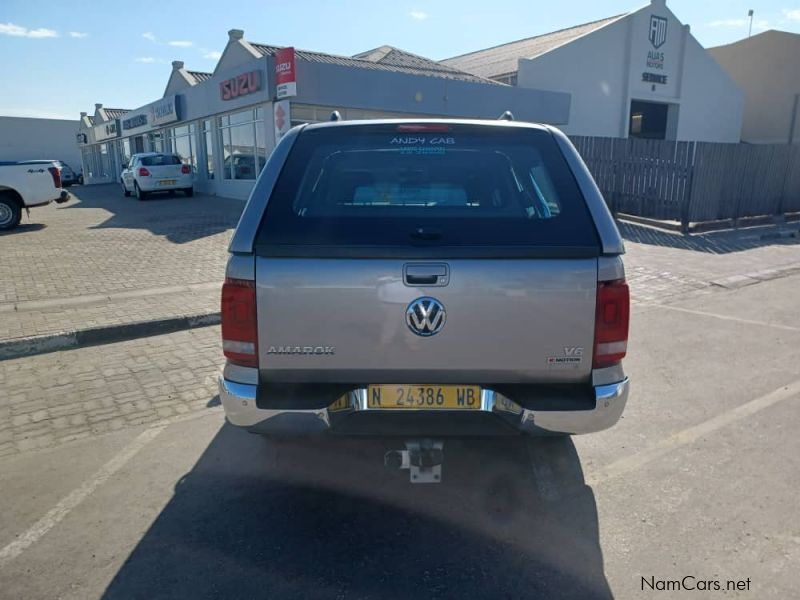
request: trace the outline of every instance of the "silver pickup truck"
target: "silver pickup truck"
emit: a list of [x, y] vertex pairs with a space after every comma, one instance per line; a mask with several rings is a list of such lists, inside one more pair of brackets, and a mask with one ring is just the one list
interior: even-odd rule
[[[265, 434], [315, 433], [395, 435], [422, 440], [421, 448], [441, 447], [428, 439], [454, 435], [535, 434], [578, 434], [599, 431], [617, 423], [627, 401], [629, 383], [621, 365], [628, 339], [629, 297], [622, 260], [623, 241], [595, 183], [566, 135], [551, 127], [510, 121], [428, 120], [381, 120], [325, 123], [295, 127], [279, 143], [258, 180], [232, 239], [221, 306], [223, 347], [227, 361], [219, 381], [221, 401], [229, 422]], [[401, 458], [414, 468], [414, 443]]]

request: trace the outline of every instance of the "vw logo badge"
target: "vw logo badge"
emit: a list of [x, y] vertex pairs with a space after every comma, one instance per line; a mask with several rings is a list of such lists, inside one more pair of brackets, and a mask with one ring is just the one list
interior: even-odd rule
[[409, 304], [406, 310], [406, 323], [410, 330], [417, 335], [426, 337], [434, 335], [443, 329], [446, 319], [446, 312], [444, 307], [437, 299], [430, 297], [420, 297]]

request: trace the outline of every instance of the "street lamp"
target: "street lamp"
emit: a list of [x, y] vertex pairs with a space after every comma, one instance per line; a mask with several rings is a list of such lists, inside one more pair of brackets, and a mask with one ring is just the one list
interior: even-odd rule
[[750, 20], [749, 24], [748, 37], [748, 38], [751, 36], [753, 20], [754, 10], [749, 8], [748, 12], [748, 16]]

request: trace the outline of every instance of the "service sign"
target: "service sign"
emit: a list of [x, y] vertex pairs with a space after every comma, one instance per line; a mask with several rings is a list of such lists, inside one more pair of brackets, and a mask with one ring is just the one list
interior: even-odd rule
[[152, 126], [156, 126], [161, 125], [179, 120], [179, 114], [177, 108], [177, 96], [173, 95], [152, 104], [149, 108], [149, 121]]
[[631, 92], [636, 95], [645, 98], [655, 95], [663, 97], [673, 97], [678, 93], [677, 84], [680, 78], [681, 58], [681, 48], [684, 41], [684, 28], [668, 14], [658, 12], [640, 11], [634, 17], [634, 35], [632, 40], [631, 53], [633, 60], [630, 75]]
[[279, 49], [275, 55], [276, 98], [280, 99], [297, 95], [295, 51], [293, 47]]
[[257, 92], [261, 89], [261, 72], [255, 69], [254, 71], [246, 72], [221, 82], [220, 85], [220, 96], [221, 100], [226, 101], [231, 100]]

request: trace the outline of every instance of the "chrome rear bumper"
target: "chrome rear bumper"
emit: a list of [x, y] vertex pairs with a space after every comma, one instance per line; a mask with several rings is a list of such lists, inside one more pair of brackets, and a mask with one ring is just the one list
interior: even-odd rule
[[614, 425], [619, 419], [627, 402], [629, 387], [628, 378], [614, 384], [594, 386], [595, 407], [588, 410], [531, 410], [523, 408], [499, 393], [486, 389], [481, 392], [481, 406], [479, 410], [415, 410], [393, 411], [371, 409], [367, 407], [367, 389], [358, 389], [347, 394], [346, 401], [333, 408], [299, 410], [258, 408], [256, 404], [257, 386], [230, 381], [219, 375], [220, 399], [228, 419], [232, 424], [265, 433], [308, 434], [349, 429], [345, 425], [350, 417], [357, 415], [369, 415], [388, 421], [395, 417], [407, 417], [411, 414], [439, 419], [448, 415], [473, 416], [504, 425], [509, 429], [531, 434], [581, 434], [601, 431]]

